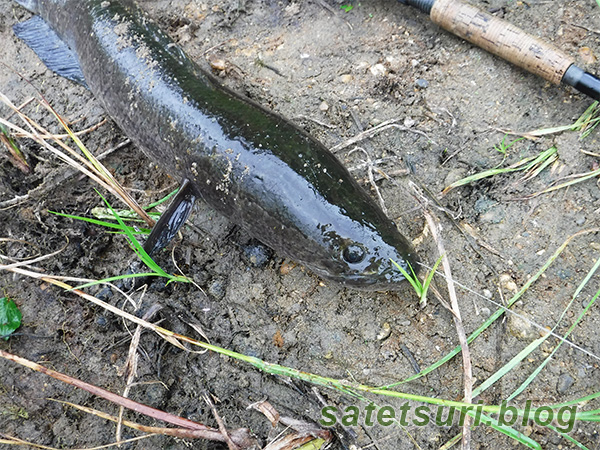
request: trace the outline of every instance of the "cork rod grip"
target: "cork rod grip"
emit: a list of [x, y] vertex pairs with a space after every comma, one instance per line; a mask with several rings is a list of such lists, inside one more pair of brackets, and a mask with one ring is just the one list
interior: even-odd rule
[[558, 49], [528, 34], [519, 28], [502, 19], [493, 16], [459, 0], [435, 0], [430, 15], [432, 21], [448, 31], [528, 71], [556, 84], [560, 83], [567, 70], [575, 61]]

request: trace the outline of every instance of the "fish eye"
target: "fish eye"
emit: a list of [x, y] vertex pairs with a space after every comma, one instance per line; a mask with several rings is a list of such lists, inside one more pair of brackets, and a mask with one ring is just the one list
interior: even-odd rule
[[357, 244], [350, 244], [343, 250], [342, 254], [344, 261], [350, 264], [356, 264], [361, 262], [366, 256], [366, 252], [363, 247]]

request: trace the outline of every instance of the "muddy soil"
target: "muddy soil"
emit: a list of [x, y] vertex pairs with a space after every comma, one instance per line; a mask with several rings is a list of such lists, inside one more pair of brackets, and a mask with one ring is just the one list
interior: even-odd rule
[[[442, 224], [441, 234], [455, 280], [464, 327], [470, 334], [532, 277], [570, 235], [597, 226], [600, 192], [595, 178], [549, 194], [526, 198], [566, 175], [587, 172], [598, 166], [598, 132], [582, 140], [575, 131], [515, 142], [504, 158], [496, 149], [507, 130], [525, 131], [573, 123], [592, 102], [569, 88], [552, 86], [440, 30], [424, 15], [393, 1], [226, 1], [154, 0], [139, 2], [198, 64], [210, 69], [209, 59], [225, 65], [220, 73], [223, 83], [291, 119], [331, 148], [384, 121], [395, 120], [409, 131], [391, 127], [358, 145], [339, 150], [336, 155], [377, 198], [368, 180], [368, 159], [375, 165], [376, 184], [391, 218], [415, 244], [424, 264], [431, 266], [440, 255], [430, 233], [425, 233], [424, 205]], [[163, 308], [154, 319], [173, 331], [195, 336], [190, 323], [200, 326], [211, 343], [266, 361], [321, 375], [376, 386], [401, 381], [440, 359], [459, 343], [451, 314], [432, 296], [423, 308], [407, 283], [396, 292], [364, 293], [323, 281], [300, 266], [275, 254], [262, 264], [246, 256], [252, 238], [204, 204], [199, 204], [174, 253], [178, 266], [205, 291], [185, 284], [152, 284], [134, 312], [141, 316], [155, 303]], [[83, 278], [101, 278], [125, 273], [135, 258], [124, 238], [92, 225], [51, 215], [48, 210], [86, 215], [101, 202], [94, 183], [78, 175], [63, 179], [69, 169], [34, 143], [21, 140], [33, 172], [25, 176], [10, 161], [4, 148], [0, 149], [0, 203], [31, 192], [30, 199], [0, 210], [0, 237], [27, 242], [2, 242], [2, 254], [15, 258], [64, 250], [39, 265], [48, 273]], [[215, 419], [201, 396], [210, 392], [228, 428], [248, 427], [263, 446], [277, 434], [263, 415], [246, 407], [265, 398], [283, 415], [313, 423], [321, 418], [321, 406], [309, 384], [269, 374], [215, 353], [197, 354], [181, 351], [149, 332], [142, 333], [137, 378], [130, 395], [133, 399], [216, 427]], [[118, 373], [127, 357], [132, 327], [99, 307], [42, 282], [0, 271], [0, 293], [15, 300], [23, 314], [22, 334], [1, 342], [0, 348], [107, 389], [122, 393], [127, 380]], [[48, 399], [67, 401], [117, 414], [116, 406], [11, 362], [0, 362], [0, 432], [43, 445], [62, 448], [90, 447], [114, 442], [116, 425]], [[600, 242], [595, 232], [578, 236], [511, 309], [517, 314], [496, 322], [470, 346], [476, 387], [542, 334], [534, 324], [553, 328], [579, 284], [598, 257]], [[17, 105], [36, 95], [33, 86], [80, 131], [106, 117], [96, 100], [83, 88], [50, 72], [11, 31], [11, 26], [31, 15], [10, 0], [0, 0], [0, 90]], [[600, 51], [600, 9], [594, 1], [471, 1], [560, 47], [588, 70], [599, 72], [594, 58]], [[517, 406], [559, 403], [600, 391], [598, 308], [594, 306], [541, 373], [512, 403]], [[458, 424], [417, 426], [410, 420], [408, 425], [337, 428], [334, 448], [438, 448], [460, 432]], [[178, 184], [131, 144], [111, 154], [104, 162], [143, 205], [156, 200]], [[525, 182], [519, 173], [497, 176], [439, 195], [446, 185], [464, 176], [529, 157], [554, 146], [558, 149], [559, 161]], [[425, 377], [399, 387], [403, 392], [459, 401], [464, 390], [460, 355]], [[553, 338], [475, 400], [497, 405], [517, 389], [559, 342]], [[99, 153], [126, 140], [111, 120], [84, 138], [87, 147]], [[551, 430], [530, 421], [516, 428], [547, 448], [566, 448], [574, 445]], [[221, 444], [153, 436], [126, 448], [225, 448]], [[508, 448], [516, 443], [485, 425], [473, 429], [472, 448]], [[555, 331], [563, 335], [597, 290], [598, 276], [592, 277]], [[600, 441], [596, 426], [578, 422], [569, 434], [589, 448], [598, 448]], [[330, 404], [342, 408], [367, 404], [319, 385], [318, 392]], [[29, 106], [26, 113], [55, 132], [60, 129], [41, 107]], [[406, 401], [370, 396], [370, 400], [399, 409]], [[115, 294], [106, 300], [133, 313], [135, 310]], [[157, 259], [167, 270], [175, 271], [168, 251]], [[434, 283], [447, 299], [446, 283], [440, 276]], [[128, 418], [152, 425], [153, 421], [127, 413]], [[416, 199], [414, 186], [432, 195]], [[339, 6], [354, 5], [347, 13]], [[137, 433], [125, 430], [124, 439]]]

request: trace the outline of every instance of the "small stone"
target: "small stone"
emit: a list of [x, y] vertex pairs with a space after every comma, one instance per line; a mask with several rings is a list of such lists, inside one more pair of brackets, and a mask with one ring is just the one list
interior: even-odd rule
[[486, 213], [490, 209], [497, 204], [497, 202], [488, 198], [484, 196], [477, 199], [474, 205], [474, 209], [477, 213], [482, 214]]
[[350, 83], [352, 80], [353, 82], [353, 76], [350, 74], [345, 74], [340, 77], [340, 81], [343, 83]]
[[537, 337], [537, 331], [534, 327], [532, 323], [525, 317], [521, 315], [509, 314], [507, 322], [507, 328], [510, 334], [519, 339], [526, 340], [533, 339]]
[[328, 106], [327, 102], [323, 101], [319, 106], [319, 109], [324, 112], [325, 110], [326, 112], [329, 108], [329, 104]]
[[208, 291], [208, 293], [213, 297], [217, 299], [220, 299], [224, 297], [226, 292], [225, 287], [222, 281], [220, 280], [216, 280], [209, 286]]
[[256, 268], [264, 268], [269, 262], [272, 256], [272, 251], [267, 247], [260, 243], [255, 241], [251, 241], [248, 245], [244, 246], [243, 250], [243, 254], [244, 258], [249, 265]]
[[416, 80], [416, 87], [420, 89], [425, 89], [429, 86], [429, 82], [427, 80], [420, 78]]
[[541, 338], [542, 337], [546, 336], [551, 333], [551, 330], [548, 326], [542, 329], [538, 329]]
[[406, 128], [409, 128], [415, 125], [415, 120], [409, 117], [406, 117], [403, 123]]
[[393, 349], [383, 346], [385, 347], [381, 347], [380, 354], [383, 358], [388, 360], [392, 360], [396, 358], [396, 353]]
[[564, 373], [560, 375], [558, 380], [556, 389], [559, 394], [565, 394], [571, 387], [574, 384], [575, 380], [571, 375], [567, 373]]
[[378, 335], [377, 336], [377, 340], [381, 341], [387, 339], [391, 334], [392, 329], [389, 323], [385, 322], [382, 326], [380, 331]]
[[380, 63], [379, 63], [370, 67], [370, 72], [375, 76], [380, 77], [378, 76], [383, 76], [387, 74], [387, 71], [384, 65]]
[[486, 298], [491, 299], [493, 296], [492, 292], [490, 290], [486, 289], [484, 289], [483, 292], [483, 294]]
[[299, 13], [300, 9], [300, 4], [298, 3], [293, 3], [285, 7], [285, 15], [287, 16], [291, 16], [296, 15]]
[[484, 307], [480, 309], [480, 314], [484, 317], [489, 317], [491, 314], [491, 310], [489, 308], [485, 307]]
[[582, 47], [579, 49], [579, 53], [584, 63], [588, 65], [593, 64], [597, 61], [597, 59], [592, 50], [588, 47]]
[[514, 282], [509, 274], [501, 274], [500, 277], [500, 283], [503, 288], [512, 292], [516, 293], [518, 289], [516, 283]]
[[362, 335], [363, 339], [368, 342], [375, 341], [375, 340], [378, 336], [378, 330], [373, 326], [370, 326], [363, 328]]
[[576, 218], [576, 223], [579, 227], [580, 226], [584, 225], [586, 221], [586, 217], [583, 215], [578, 215]]

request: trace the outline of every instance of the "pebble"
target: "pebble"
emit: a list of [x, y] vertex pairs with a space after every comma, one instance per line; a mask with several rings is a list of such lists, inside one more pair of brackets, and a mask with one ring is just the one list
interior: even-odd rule
[[579, 49], [579, 53], [584, 63], [588, 65], [593, 64], [597, 61], [597, 59], [592, 50], [588, 47], [582, 47]]
[[224, 297], [226, 292], [225, 287], [222, 281], [220, 280], [216, 280], [209, 286], [208, 291], [208, 293], [213, 297], [216, 299], [220, 299]]
[[580, 226], [584, 225], [586, 221], [586, 217], [583, 215], [581, 214], [576, 217], [576, 223], [579, 227]]
[[323, 101], [319, 106], [319, 109], [322, 111], [327, 111], [329, 108], [329, 106], [327, 102]]
[[258, 268], [264, 268], [269, 262], [272, 256], [272, 251], [262, 244], [256, 242], [252, 242], [243, 247], [243, 255], [247, 263], [253, 267]]
[[497, 202], [486, 197], [479, 197], [481, 198], [477, 199], [474, 205], [474, 209], [477, 213], [482, 214], [486, 212], [491, 209], [491, 208], [497, 204]]
[[516, 284], [512, 279], [511, 275], [504, 273], [506, 274], [501, 274], [499, 278], [501, 286], [505, 289], [512, 292], [516, 293], [518, 289]]
[[513, 314], [509, 314], [507, 322], [507, 328], [510, 334], [519, 339], [526, 340], [530, 340], [538, 337], [537, 331], [533, 324], [524, 317], [518, 316]]
[[340, 81], [343, 83], [350, 83], [352, 80], [353, 82], [353, 76], [350, 74], [345, 74], [340, 77]]
[[416, 124], [415, 120], [409, 117], [406, 117], [403, 122], [403, 124], [406, 128], [410, 128]]
[[575, 380], [571, 375], [567, 373], [564, 373], [560, 375], [558, 380], [556, 389], [559, 394], [565, 394], [571, 387], [574, 384]]
[[379, 63], [370, 67], [370, 71], [372, 75], [379, 77], [379, 76], [383, 76], [387, 74], [387, 71], [384, 65], [380, 63]]
[[168, 391], [162, 384], [158, 383], [148, 385], [146, 392], [146, 399], [145, 403], [152, 407], [157, 408], [162, 408], [167, 398]]
[[483, 317], [489, 317], [491, 315], [491, 311], [488, 307], [484, 307], [480, 309], [480, 313], [482, 316]]
[[377, 340], [382, 341], [386, 339], [390, 336], [392, 331], [391, 327], [389, 323], [385, 322], [382, 326], [377, 336]]
[[420, 89], [425, 89], [429, 86], [429, 82], [427, 80], [420, 78], [416, 80], [416, 87]]

